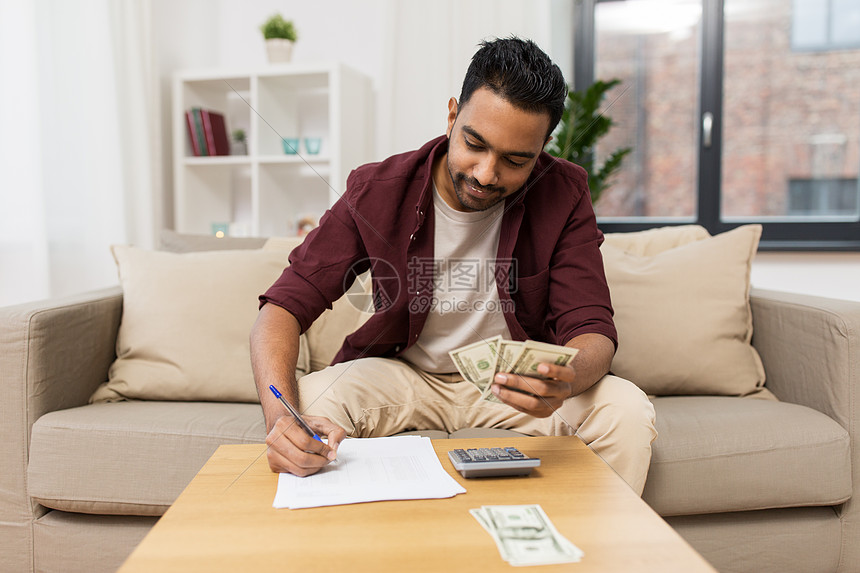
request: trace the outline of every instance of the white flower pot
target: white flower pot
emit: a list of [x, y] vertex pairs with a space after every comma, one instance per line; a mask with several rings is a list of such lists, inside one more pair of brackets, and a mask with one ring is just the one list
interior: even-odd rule
[[274, 38], [265, 40], [268, 59], [269, 63], [285, 63], [290, 61], [294, 42], [289, 40], [278, 38]]

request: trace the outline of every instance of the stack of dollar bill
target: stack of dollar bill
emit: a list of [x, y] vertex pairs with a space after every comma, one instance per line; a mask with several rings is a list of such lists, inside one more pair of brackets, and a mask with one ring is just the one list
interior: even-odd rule
[[483, 506], [479, 509], [473, 509], [469, 511], [495, 540], [502, 558], [515, 566], [524, 566], [579, 562], [585, 554], [557, 531], [545, 513], [539, 505], [509, 505], [507, 506]]
[[460, 373], [465, 379], [476, 385], [481, 392], [481, 399], [498, 402], [499, 401], [491, 391], [491, 383], [495, 375], [500, 372], [514, 373], [536, 378], [542, 378], [537, 369], [538, 365], [544, 362], [564, 366], [569, 365], [577, 353], [577, 349], [530, 340], [526, 341], [514, 341], [503, 339], [500, 335], [492, 338], [475, 343], [450, 351], [449, 355]]

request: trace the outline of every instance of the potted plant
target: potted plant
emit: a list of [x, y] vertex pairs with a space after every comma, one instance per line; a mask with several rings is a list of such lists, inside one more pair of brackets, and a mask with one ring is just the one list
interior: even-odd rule
[[601, 166], [594, 165], [594, 147], [599, 139], [606, 135], [613, 124], [612, 119], [598, 111], [606, 93], [620, 82], [617, 78], [606, 82], [598, 80], [583, 91], [569, 91], [562, 118], [553, 135], [553, 140], [547, 145], [546, 150], [549, 154], [572, 162], [585, 168], [588, 173], [588, 183], [591, 195], [592, 204], [596, 204], [601, 194], [609, 185], [608, 180], [620, 167], [625, 156], [632, 151], [629, 147], [617, 149], [607, 157]]
[[233, 146], [231, 153], [233, 155], [248, 155], [246, 134], [243, 129], [235, 129], [232, 133]]
[[293, 45], [298, 38], [296, 29], [292, 20], [285, 20], [279, 12], [270, 17], [262, 24], [260, 28], [265, 40], [268, 59], [270, 63], [290, 62]]

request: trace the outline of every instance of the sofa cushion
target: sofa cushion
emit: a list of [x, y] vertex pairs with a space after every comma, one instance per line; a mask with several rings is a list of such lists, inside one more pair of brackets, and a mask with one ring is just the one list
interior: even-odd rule
[[761, 225], [748, 225], [716, 236], [695, 240], [696, 233], [677, 231], [678, 242], [688, 236], [693, 241], [675, 246], [671, 234], [662, 229], [659, 233], [642, 234], [645, 247], [638, 249], [635, 242], [620, 250], [610, 242], [602, 246], [606, 274], [611, 293], [619, 346], [612, 363], [612, 372], [632, 381], [650, 395], [747, 395], [763, 387], [765, 376], [760, 358], [752, 345], [752, 316], [749, 303], [750, 267], [761, 232]]
[[[258, 313], [257, 297], [280, 275], [287, 262], [287, 251], [241, 250], [200, 252], [179, 254], [116, 246], [112, 250], [117, 262], [124, 295], [123, 314], [117, 341], [117, 358], [110, 369], [109, 380], [92, 397], [92, 402], [126, 398], [160, 400], [200, 400], [254, 402], [258, 401], [250, 364], [249, 333]], [[301, 344], [297, 375], [303, 374], [309, 368], [306, 346]]]
[[[663, 397], [654, 399], [659, 437], [654, 444], [652, 463], [643, 498], [662, 515], [679, 515], [841, 503], [851, 496], [848, 433], [830, 418], [806, 407], [781, 402], [728, 397]], [[71, 512], [106, 514], [161, 515], [221, 443], [262, 443], [265, 439], [265, 424], [258, 404], [132, 401], [110, 404], [96, 404], [48, 413], [33, 425], [28, 473], [29, 495], [44, 506]], [[462, 430], [451, 437], [486, 437], [494, 434], [486, 430]]]
[[656, 412], [658, 438], [653, 445], [652, 461], [643, 497], [662, 516], [728, 512], [787, 507], [840, 504], [851, 496], [852, 486], [848, 435], [845, 429], [826, 415], [806, 407], [779, 401], [731, 397], [662, 397], [653, 399]]
[[[220, 444], [263, 443], [266, 435], [264, 418], [258, 404], [190, 402], [126, 401], [114, 403], [95, 404], [47, 413], [33, 424], [28, 471], [29, 496], [35, 501], [49, 508], [78, 513], [127, 515], [161, 515], [178, 496]], [[505, 430], [477, 429], [460, 431], [451, 437], [501, 437], [521, 434]], [[445, 431], [425, 430], [404, 433], [439, 438], [449, 437]]]
[[28, 471], [28, 489], [30, 497], [44, 506], [71, 512], [101, 514], [162, 515], [220, 444], [261, 443], [265, 441], [265, 425], [260, 404], [136, 401], [96, 404], [47, 413], [33, 424]]
[[223, 250], [254, 249], [261, 249], [268, 239], [252, 237], [232, 237], [228, 236], [220, 237], [208, 235], [179, 233], [168, 229], [163, 229], [160, 234], [159, 250], [177, 253]]

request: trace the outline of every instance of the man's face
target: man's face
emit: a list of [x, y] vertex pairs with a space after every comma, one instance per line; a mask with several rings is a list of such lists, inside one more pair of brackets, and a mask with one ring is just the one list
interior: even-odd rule
[[459, 211], [479, 211], [486, 210], [520, 189], [526, 182], [545, 143], [545, 138], [549, 125], [549, 114], [522, 111], [485, 87], [475, 91], [467, 103], [460, 108], [453, 97], [449, 103], [448, 128], [449, 145], [446, 162], [449, 178], [443, 181], [437, 180], [437, 187], [448, 204]]

